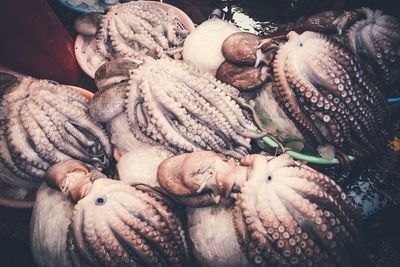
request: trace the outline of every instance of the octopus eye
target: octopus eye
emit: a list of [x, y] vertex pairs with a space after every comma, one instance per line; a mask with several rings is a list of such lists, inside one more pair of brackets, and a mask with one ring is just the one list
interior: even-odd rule
[[268, 175], [267, 178], [268, 181], [271, 181], [272, 180], [272, 176]]
[[231, 191], [234, 193], [239, 193], [241, 188], [240, 187], [239, 185], [235, 184], [234, 184]]
[[106, 203], [106, 199], [103, 197], [98, 197], [95, 202], [95, 204], [100, 206], [105, 204]]

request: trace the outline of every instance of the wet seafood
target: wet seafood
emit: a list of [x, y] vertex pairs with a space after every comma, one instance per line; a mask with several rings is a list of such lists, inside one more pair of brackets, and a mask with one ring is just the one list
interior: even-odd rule
[[[228, 252], [229, 256], [221, 255], [225, 248], [223, 240], [232, 241], [232, 232], [226, 216], [231, 216], [237, 239], [243, 253], [251, 264], [267, 266], [295, 266], [300, 265], [335, 266], [339, 265], [352, 266], [363, 266], [367, 264], [365, 244], [359, 229], [361, 225], [361, 213], [353, 202], [334, 181], [312, 169], [292, 159], [286, 154], [276, 157], [267, 157], [259, 155], [249, 155], [243, 158], [238, 165], [210, 152], [196, 152], [189, 154], [179, 155], [168, 159], [161, 163], [158, 172], [159, 183], [165, 190], [187, 204], [189, 199], [192, 206], [205, 205], [204, 199], [235, 199], [234, 209], [227, 209], [228, 214], [221, 214], [221, 208], [193, 210], [189, 210], [189, 232], [196, 249], [195, 255], [199, 255], [204, 265], [223, 266], [221, 258], [236, 266], [249, 266], [240, 257], [241, 251]], [[213, 234], [209, 234], [216, 216], [221, 219], [227, 226], [215, 229]], [[190, 227], [203, 230], [208, 235], [191, 231]], [[217, 259], [207, 256], [211, 254], [221, 256]], [[206, 204], [212, 205], [220, 202], [210, 201]], [[228, 257], [235, 257], [234, 262]], [[204, 243], [210, 244], [205, 248]], [[211, 247], [216, 251], [209, 251]], [[230, 244], [226, 245], [234, 249]]]

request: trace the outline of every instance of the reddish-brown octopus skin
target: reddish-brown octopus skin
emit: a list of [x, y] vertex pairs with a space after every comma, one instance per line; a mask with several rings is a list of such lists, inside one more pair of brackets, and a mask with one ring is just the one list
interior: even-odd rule
[[243, 32], [239, 32], [233, 34], [226, 39], [225, 40], [222, 45], [222, 53], [226, 60], [233, 64], [250, 66], [254, 66], [256, 62], [257, 56], [257, 51], [259, 43], [262, 39], [262, 38], [254, 34], [250, 33]]
[[157, 173], [158, 182], [162, 188], [170, 194], [178, 198], [181, 203], [185, 205], [198, 207], [203, 206], [215, 205], [222, 199], [229, 198], [232, 190], [235, 186], [235, 184], [240, 185], [245, 177], [245, 169], [235, 165], [234, 160], [229, 160], [211, 151], [200, 151], [195, 153], [187, 153], [171, 157], [163, 161], [159, 166]]
[[260, 65], [256, 67], [244, 66], [238, 66], [225, 61], [218, 67], [216, 75], [217, 79], [223, 82], [231, 85], [237, 88], [242, 91], [247, 91], [261, 86], [268, 81], [269, 76], [269, 72], [268, 67], [264, 65]]

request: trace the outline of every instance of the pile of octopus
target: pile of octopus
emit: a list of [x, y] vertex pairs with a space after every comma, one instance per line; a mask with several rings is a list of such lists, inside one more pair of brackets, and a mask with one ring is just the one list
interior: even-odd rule
[[[324, 12], [279, 28], [279, 34], [263, 37], [241, 31], [235, 26], [215, 16], [196, 27], [181, 13], [166, 12], [174, 8], [165, 4], [146, 2], [130, 2], [109, 7], [104, 13], [87, 13], [77, 19], [75, 27], [83, 43], [79, 50], [89, 49], [84, 58], [77, 54], [79, 64], [94, 80], [98, 90], [93, 96], [83, 89], [26, 76], [7, 73], [0, 73], [0, 188], [0, 205], [16, 207], [33, 205], [30, 234], [32, 253], [37, 266], [369, 266], [369, 253], [361, 225], [366, 213], [347, 195], [344, 186], [308, 166], [307, 162], [294, 160], [286, 151], [296, 151], [339, 162], [339, 168], [374, 161], [388, 141], [390, 119], [385, 98], [395, 94], [400, 75], [400, 22], [395, 18], [367, 8], [357, 10]], [[278, 144], [273, 149], [262, 142], [266, 137]]]

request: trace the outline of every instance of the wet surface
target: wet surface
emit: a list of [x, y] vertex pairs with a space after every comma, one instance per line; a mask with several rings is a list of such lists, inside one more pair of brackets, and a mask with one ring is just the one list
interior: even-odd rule
[[[365, 212], [364, 230], [371, 252], [371, 259], [374, 266], [400, 266], [400, 234], [397, 230], [400, 222], [400, 115], [399, 106], [392, 106], [393, 134], [392, 142], [388, 143], [385, 152], [373, 162], [360, 165], [361, 176], [350, 183], [346, 190], [349, 194], [353, 196]], [[300, 17], [309, 15], [332, 8], [344, 8], [349, 9], [364, 6], [381, 9], [386, 13], [393, 15], [400, 15], [400, 8], [396, 1], [383, 0], [379, 1], [311, 0], [282, 0], [268, 1], [264, 0], [242, 1], [172, 0], [167, 2], [173, 4], [183, 10], [198, 24], [205, 20], [214, 8], [219, 7], [225, 11], [225, 19], [235, 23], [240, 29], [263, 35], [272, 33], [276, 30], [279, 23], [293, 22]], [[0, 267], [25, 266], [29, 267], [34, 265], [29, 249], [29, 223], [31, 210], [16, 210], [0, 208]], [[69, 31], [74, 35], [73, 24], [77, 16], [58, 4], [53, 0], [48, 1]], [[319, 169], [343, 184], [348, 178], [346, 172], [332, 169]], [[81, 86], [88, 89], [95, 90], [93, 81], [82, 73]]]

